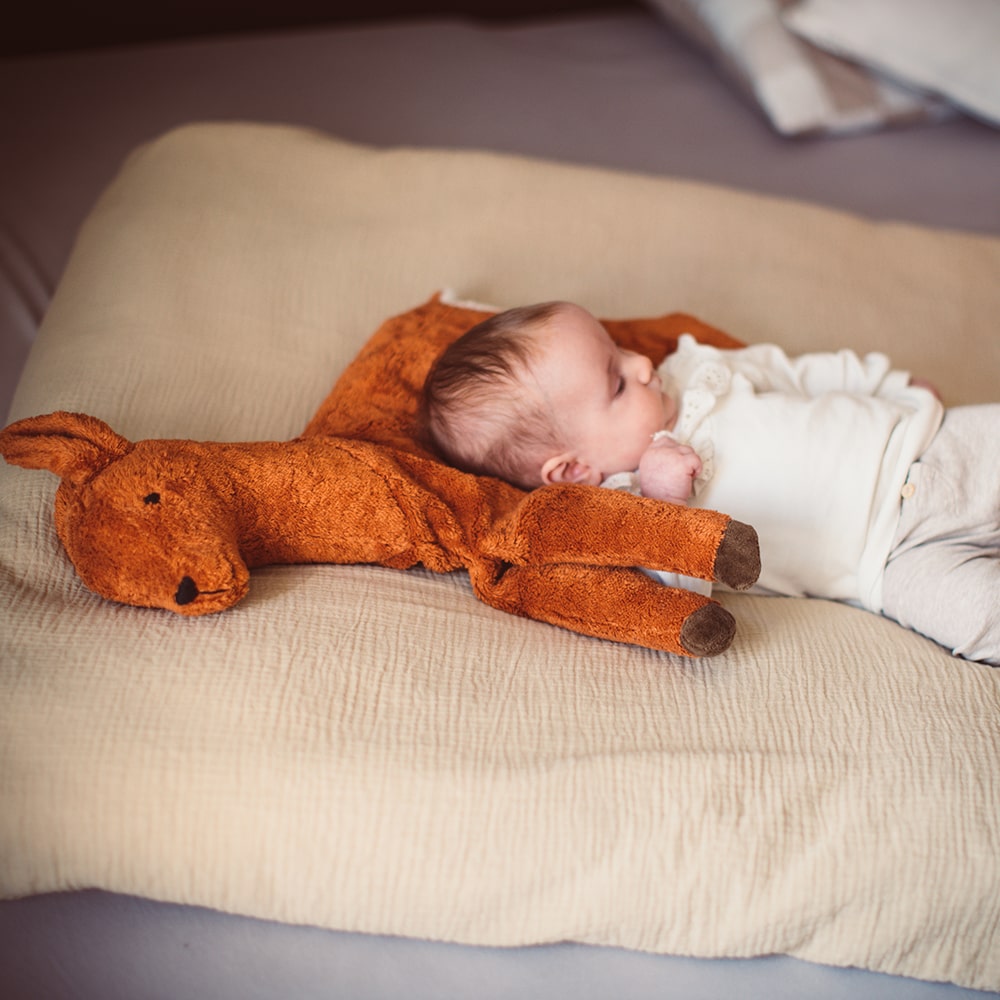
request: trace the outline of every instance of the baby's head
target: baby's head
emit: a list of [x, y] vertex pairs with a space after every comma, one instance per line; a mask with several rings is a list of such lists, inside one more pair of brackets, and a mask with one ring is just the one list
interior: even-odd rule
[[528, 489], [549, 483], [570, 482], [598, 485], [609, 474], [635, 469], [653, 434], [671, 426], [677, 414], [671, 400], [664, 395], [649, 358], [619, 348], [596, 319], [583, 308], [568, 302], [550, 302], [507, 310], [477, 325], [449, 346], [436, 361], [425, 383], [423, 420], [430, 442], [447, 462], [466, 471], [496, 476]]

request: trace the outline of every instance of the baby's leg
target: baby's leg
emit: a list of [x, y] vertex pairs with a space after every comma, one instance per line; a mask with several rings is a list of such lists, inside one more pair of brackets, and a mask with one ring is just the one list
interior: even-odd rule
[[948, 410], [943, 427], [924, 456], [911, 470], [897, 540], [885, 572], [883, 598], [884, 614], [944, 645], [959, 656], [1000, 666], [1000, 404]]
[[959, 656], [1000, 666], [1000, 559], [995, 552], [991, 555], [972, 544], [959, 545], [941, 544], [912, 549], [889, 564], [884, 582], [884, 613], [901, 624], [929, 637]]

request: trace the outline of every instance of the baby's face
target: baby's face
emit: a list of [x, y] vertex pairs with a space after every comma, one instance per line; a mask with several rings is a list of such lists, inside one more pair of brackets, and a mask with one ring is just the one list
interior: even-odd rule
[[559, 425], [561, 436], [584, 470], [576, 481], [597, 485], [610, 474], [634, 470], [656, 431], [672, 428], [677, 416], [674, 401], [663, 393], [660, 381], [648, 357], [618, 348], [604, 328], [589, 312], [577, 306], [569, 306], [550, 319], [539, 334], [539, 353], [531, 368], [539, 391], [547, 401]]

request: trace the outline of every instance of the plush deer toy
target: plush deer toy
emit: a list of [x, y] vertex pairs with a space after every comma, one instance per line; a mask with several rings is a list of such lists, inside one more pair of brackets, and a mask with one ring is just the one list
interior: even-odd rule
[[[388, 322], [349, 367], [302, 436], [292, 441], [231, 444], [182, 440], [128, 441], [96, 417], [62, 412], [20, 420], [0, 433], [0, 451], [9, 463], [55, 472], [61, 479], [55, 506], [56, 529], [82, 581], [97, 593], [120, 602], [196, 615], [227, 609], [247, 594], [250, 568], [273, 563], [374, 563], [400, 569], [421, 563], [433, 571], [468, 570], [475, 594], [490, 605], [589, 634], [689, 655], [712, 655], [728, 647], [736, 624], [718, 602], [662, 585], [630, 567], [644, 566], [722, 582], [740, 590], [753, 585], [760, 567], [754, 530], [717, 512], [691, 509], [593, 487], [556, 486], [526, 493], [496, 479], [466, 475], [442, 464], [415, 443], [418, 386], [439, 348], [484, 316], [437, 300]], [[666, 320], [611, 329], [613, 334], [631, 330], [636, 347], [651, 334], [663, 344]], [[687, 317], [680, 326], [695, 333], [713, 332]]]

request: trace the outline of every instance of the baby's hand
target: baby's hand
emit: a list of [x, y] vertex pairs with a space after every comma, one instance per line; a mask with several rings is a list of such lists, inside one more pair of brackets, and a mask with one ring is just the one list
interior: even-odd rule
[[909, 381], [909, 385], [925, 389], [930, 392], [940, 401], [942, 397], [936, 385], [928, 380], [918, 377], [911, 377]]
[[640, 459], [639, 470], [640, 489], [644, 496], [680, 504], [685, 504], [693, 492], [693, 481], [702, 471], [702, 463], [695, 450], [666, 436], [662, 436], [653, 442]]

